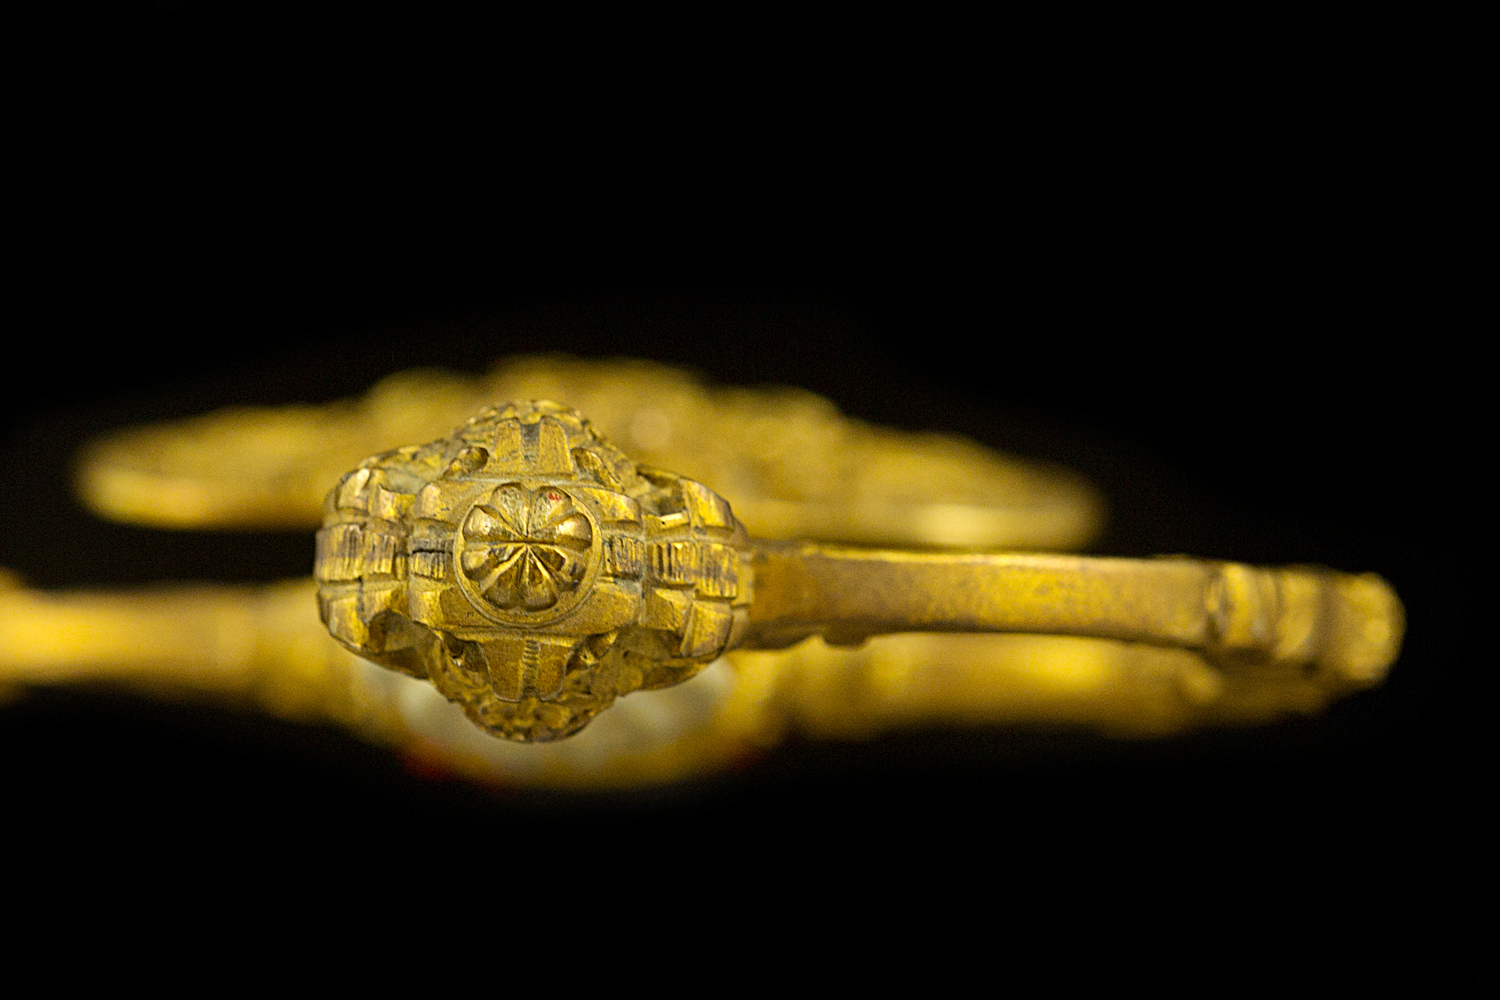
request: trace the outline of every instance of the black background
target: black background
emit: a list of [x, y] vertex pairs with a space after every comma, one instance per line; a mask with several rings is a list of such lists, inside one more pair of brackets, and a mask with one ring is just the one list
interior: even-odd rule
[[[1409, 609], [1408, 643], [1388, 683], [1307, 720], [1137, 744], [1060, 731], [917, 732], [853, 745], [790, 742], [746, 772], [698, 785], [623, 797], [502, 794], [430, 778], [340, 732], [102, 691], [34, 691], [0, 710], [8, 809], [51, 832], [107, 818], [115, 842], [197, 842], [209, 856], [265, 856], [308, 838], [347, 863], [395, 844], [536, 842], [609, 855], [609, 871], [665, 870], [679, 848], [708, 869], [840, 873], [859, 884], [991, 900], [1035, 880], [1093, 916], [1147, 901], [1215, 921], [1226, 912], [1272, 913], [1276, 943], [1240, 975], [1304, 974], [1419, 993], [1465, 978], [1489, 952], [1450, 901], [1492, 891], [1488, 688], [1470, 639], [1490, 510], [1480, 508], [1482, 369], [1456, 296], [1471, 268], [1436, 245], [1430, 192], [1396, 163], [1389, 122], [1409, 111], [1371, 80], [1367, 101], [1311, 73], [1300, 95], [1226, 80], [1210, 95], [1154, 72], [1017, 92], [1013, 75], [966, 54], [913, 88], [911, 67], [869, 59], [807, 91], [752, 87], [740, 55], [703, 94], [704, 65], [678, 78], [652, 62], [628, 96], [604, 84], [576, 97], [562, 68], [530, 76], [469, 38], [445, 60], [441, 24], [369, 45], [338, 18], [194, 5], [141, 13], [85, 35], [97, 62], [55, 106], [37, 101], [39, 130], [11, 318], [0, 561], [37, 587], [117, 586], [165, 579], [266, 580], [306, 574], [311, 536], [157, 532], [95, 522], [71, 499], [70, 458], [96, 432], [233, 404], [331, 401], [415, 364], [477, 372], [515, 351], [638, 356], [691, 366], [718, 384], [792, 383], [825, 395], [850, 415], [903, 428], [960, 432], [997, 448], [1073, 466], [1103, 488], [1112, 518], [1095, 551], [1126, 556], [1176, 552], [1265, 563], [1316, 562], [1391, 579]], [[1331, 924], [1360, 930], [1358, 949], [1320, 960]]]

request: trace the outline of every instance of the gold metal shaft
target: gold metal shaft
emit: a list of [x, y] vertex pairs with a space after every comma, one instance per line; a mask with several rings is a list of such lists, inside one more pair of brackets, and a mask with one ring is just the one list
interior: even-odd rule
[[1251, 658], [1321, 667], [1352, 683], [1369, 683], [1383, 677], [1398, 649], [1404, 625], [1400, 603], [1386, 583], [1373, 575], [1356, 576], [1315, 568], [1267, 569], [1181, 558], [1121, 559], [1059, 555], [901, 552], [805, 544], [760, 544], [753, 557], [755, 594], [745, 645], [778, 649], [815, 633], [834, 643], [856, 643], [871, 635], [898, 632], [1011, 632], [1096, 637], [1197, 650], [1210, 655]]

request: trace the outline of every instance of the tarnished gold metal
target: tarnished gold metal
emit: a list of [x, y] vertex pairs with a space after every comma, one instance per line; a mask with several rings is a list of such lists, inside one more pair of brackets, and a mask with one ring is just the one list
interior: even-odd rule
[[[0, 570], [0, 691], [37, 684], [118, 683], [156, 695], [249, 705], [290, 719], [339, 724], [435, 769], [491, 782], [596, 788], [682, 779], [725, 767], [792, 733], [847, 740], [912, 727], [1047, 722], [1135, 738], [1320, 711], [1332, 698], [1380, 682], [1401, 645], [1402, 607], [1383, 580], [1309, 567], [1271, 570], [1190, 559], [1114, 560], [1014, 551], [1081, 547], [1098, 527], [1101, 509], [1090, 487], [1069, 473], [1020, 462], [960, 439], [875, 428], [841, 416], [825, 400], [797, 390], [712, 390], [681, 372], [642, 362], [517, 358], [481, 380], [421, 371], [391, 377], [362, 399], [324, 406], [231, 411], [115, 434], [91, 447], [78, 468], [84, 500], [111, 518], [170, 527], [314, 526], [328, 518], [318, 560], [322, 577], [261, 586], [173, 585], [126, 591], [34, 591]], [[447, 454], [454, 425], [500, 398], [569, 399], [593, 418], [587, 429], [562, 407], [516, 406], [520, 450], [501, 446], [502, 407], [457, 433], [481, 436]], [[414, 518], [423, 489], [466, 494], [438, 518]], [[347, 637], [335, 642], [315, 615], [320, 595], [331, 625]], [[390, 444], [445, 440], [435, 454]], [[364, 476], [338, 477], [373, 451]]]
[[1179, 558], [1136, 560], [1051, 555], [917, 552], [751, 541], [724, 499], [701, 483], [635, 464], [594, 430], [584, 416], [551, 401], [489, 407], [444, 439], [378, 454], [344, 477], [327, 498], [316, 563], [321, 617], [334, 637], [359, 656], [430, 681], [478, 724], [499, 737], [543, 742], [574, 734], [623, 694], [683, 683], [730, 649], [783, 649], [816, 635], [833, 645], [858, 645], [872, 635], [911, 632], [1009, 632], [1087, 636], [1199, 651], [1211, 661], [1319, 675], [1331, 686], [1358, 686], [1378, 680], [1396, 656], [1402, 628], [1400, 603], [1381, 579], [1312, 568], [1265, 569]]

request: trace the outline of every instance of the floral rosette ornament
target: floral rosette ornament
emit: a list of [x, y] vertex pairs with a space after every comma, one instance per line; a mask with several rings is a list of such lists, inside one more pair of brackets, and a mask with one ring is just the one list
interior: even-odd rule
[[580, 413], [541, 401], [489, 408], [440, 441], [390, 451], [365, 461], [328, 494], [316, 561], [320, 614], [332, 634], [351, 651], [386, 666], [429, 680], [483, 728], [519, 740], [552, 740], [577, 732], [619, 695], [685, 681], [735, 643], [745, 627], [750, 596], [744, 532], [724, 500], [697, 482], [638, 466], [596, 433]]
[[497, 608], [542, 611], [556, 606], [560, 594], [576, 590], [588, 566], [588, 552], [593, 534], [592, 526], [570, 497], [556, 489], [527, 490], [514, 483], [496, 488], [487, 501], [472, 508], [461, 526], [465, 547], [460, 561], [462, 574], [474, 583], [484, 599]]

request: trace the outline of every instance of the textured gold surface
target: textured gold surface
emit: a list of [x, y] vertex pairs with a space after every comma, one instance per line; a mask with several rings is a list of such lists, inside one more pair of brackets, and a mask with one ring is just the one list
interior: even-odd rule
[[747, 538], [725, 502], [703, 486], [669, 473], [638, 467], [572, 410], [542, 401], [487, 408], [441, 440], [378, 454], [347, 475], [328, 494], [315, 565], [320, 616], [332, 635], [355, 654], [431, 682], [485, 730], [514, 740], [547, 741], [574, 734], [622, 694], [685, 682], [722, 653], [745, 628], [751, 589], [740, 573]]

